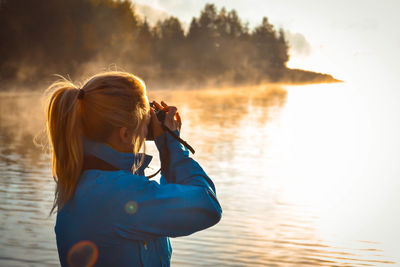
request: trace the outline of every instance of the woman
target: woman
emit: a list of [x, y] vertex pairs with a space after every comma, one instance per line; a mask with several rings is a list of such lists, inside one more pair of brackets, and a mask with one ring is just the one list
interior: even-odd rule
[[[137, 77], [129, 73], [121, 72], [107, 72], [93, 76], [80, 88], [65, 79], [49, 86], [50, 97], [47, 107], [47, 131], [52, 150], [52, 174], [56, 184], [55, 200], [51, 213], [57, 208], [57, 218], [55, 228], [59, 257], [62, 266], [169, 266], [172, 249], [168, 237], [184, 236], [215, 225], [221, 218], [222, 211], [217, 199], [214, 184], [197, 162], [189, 157], [188, 151], [169, 133], [164, 131], [148, 101], [144, 83]], [[152, 131], [155, 143], [160, 153], [160, 158], [167, 158], [162, 167], [160, 182], [152, 181], [144, 176], [144, 171], [152, 157], [139, 152], [148, 134], [148, 128]], [[163, 124], [178, 135], [181, 125], [180, 118], [176, 108], [165, 104], [161, 106], [154, 102], [156, 106], [167, 113]]]

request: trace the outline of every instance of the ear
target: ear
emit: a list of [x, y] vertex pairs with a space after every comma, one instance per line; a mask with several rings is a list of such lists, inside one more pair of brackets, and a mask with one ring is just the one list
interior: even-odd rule
[[126, 127], [121, 127], [119, 131], [119, 137], [122, 143], [126, 144], [130, 144], [132, 143], [132, 139], [133, 135], [131, 131]]

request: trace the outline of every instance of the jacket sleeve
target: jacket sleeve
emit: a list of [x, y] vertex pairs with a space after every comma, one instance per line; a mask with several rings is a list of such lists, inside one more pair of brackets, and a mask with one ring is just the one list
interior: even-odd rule
[[[160, 183], [163, 184], [169, 183], [184, 184], [202, 186], [210, 190], [215, 196], [216, 192], [214, 184], [197, 162], [189, 157], [189, 152], [186, 147], [185, 147], [168, 133], [161, 135], [155, 139], [155, 143], [160, 153], [160, 160], [162, 157], [161, 155], [166, 148], [168, 151], [168, 158], [166, 168], [162, 170], [161, 174]], [[175, 134], [179, 135], [179, 131], [175, 131]], [[167, 145], [164, 145], [166, 141]]]
[[161, 184], [148, 180], [144, 176], [141, 184], [134, 187], [131, 194], [126, 194], [120, 195], [122, 203], [131, 203], [134, 212], [126, 212], [122, 214], [122, 218], [116, 226], [119, 234], [127, 238], [131, 238], [141, 240], [161, 236], [177, 237], [178, 236], [185, 236], [212, 226], [219, 222], [222, 214], [222, 210], [216, 196], [214, 184], [197, 162], [189, 157], [188, 151], [177, 141], [170, 134], [166, 133], [158, 137], [155, 141], [160, 153], [162, 153], [166, 141], [169, 156], [167, 168], [162, 172]]

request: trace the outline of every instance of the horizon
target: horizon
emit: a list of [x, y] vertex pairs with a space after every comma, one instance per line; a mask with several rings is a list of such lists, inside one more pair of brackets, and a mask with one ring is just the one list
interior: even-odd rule
[[[360, 80], [364, 78], [366, 74], [358, 75], [351, 70], [362, 68], [370, 75], [375, 73], [373, 69], [381, 70], [386, 68], [386, 72], [379, 72], [391, 77], [396, 76], [395, 71], [396, 64], [400, 57], [400, 33], [395, 29], [398, 20], [396, 12], [400, 7], [400, 3], [395, 1], [387, 1], [377, 4], [371, 1], [358, 1], [322, 2], [315, 0], [307, 0], [305, 5], [295, 1], [290, 1], [290, 4], [279, 1], [267, 1], [253, 0], [245, 3], [237, 0], [229, 1], [222, 0], [212, 1], [186, 1], [138, 0], [131, 3], [149, 6], [179, 19], [185, 25], [189, 25], [191, 18], [199, 15], [202, 8], [206, 3], [214, 3], [218, 9], [224, 7], [228, 10], [235, 9], [243, 22], [249, 22], [250, 30], [261, 23], [262, 17], [266, 16], [276, 29], [283, 28], [291, 44], [295, 48], [290, 50], [290, 59], [287, 67], [297, 68], [331, 74], [335, 78], [346, 81], [355, 79]], [[365, 66], [376, 66], [366, 70]], [[325, 29], [329, 29], [329, 35]]]

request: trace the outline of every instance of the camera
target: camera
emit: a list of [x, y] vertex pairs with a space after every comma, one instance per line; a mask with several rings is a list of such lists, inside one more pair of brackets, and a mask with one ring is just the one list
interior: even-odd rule
[[[164, 123], [166, 116], [166, 112], [161, 109], [157, 108], [157, 106], [152, 103], [150, 103], [150, 108], [152, 108], [155, 112], [156, 115], [158, 119], [161, 123], [162, 127], [165, 131], [169, 132], [170, 135], [177, 140], [190, 151], [194, 154], [195, 152], [195, 150], [185, 141], [178, 136], [180, 135], [178, 135], [165, 126]], [[147, 140], [154, 140], [154, 135], [153, 130], [151, 126], [151, 124], [149, 124], [148, 129], [148, 133], [146, 139]]]
[[[166, 113], [162, 109], [158, 109], [156, 105], [154, 105], [151, 101], [150, 104], [150, 108], [152, 108], [154, 110], [157, 117], [159, 121], [163, 124], [165, 119]], [[154, 135], [153, 130], [151, 126], [151, 124], [149, 124], [148, 129], [148, 133], [146, 139], [147, 140], [154, 140]]]

